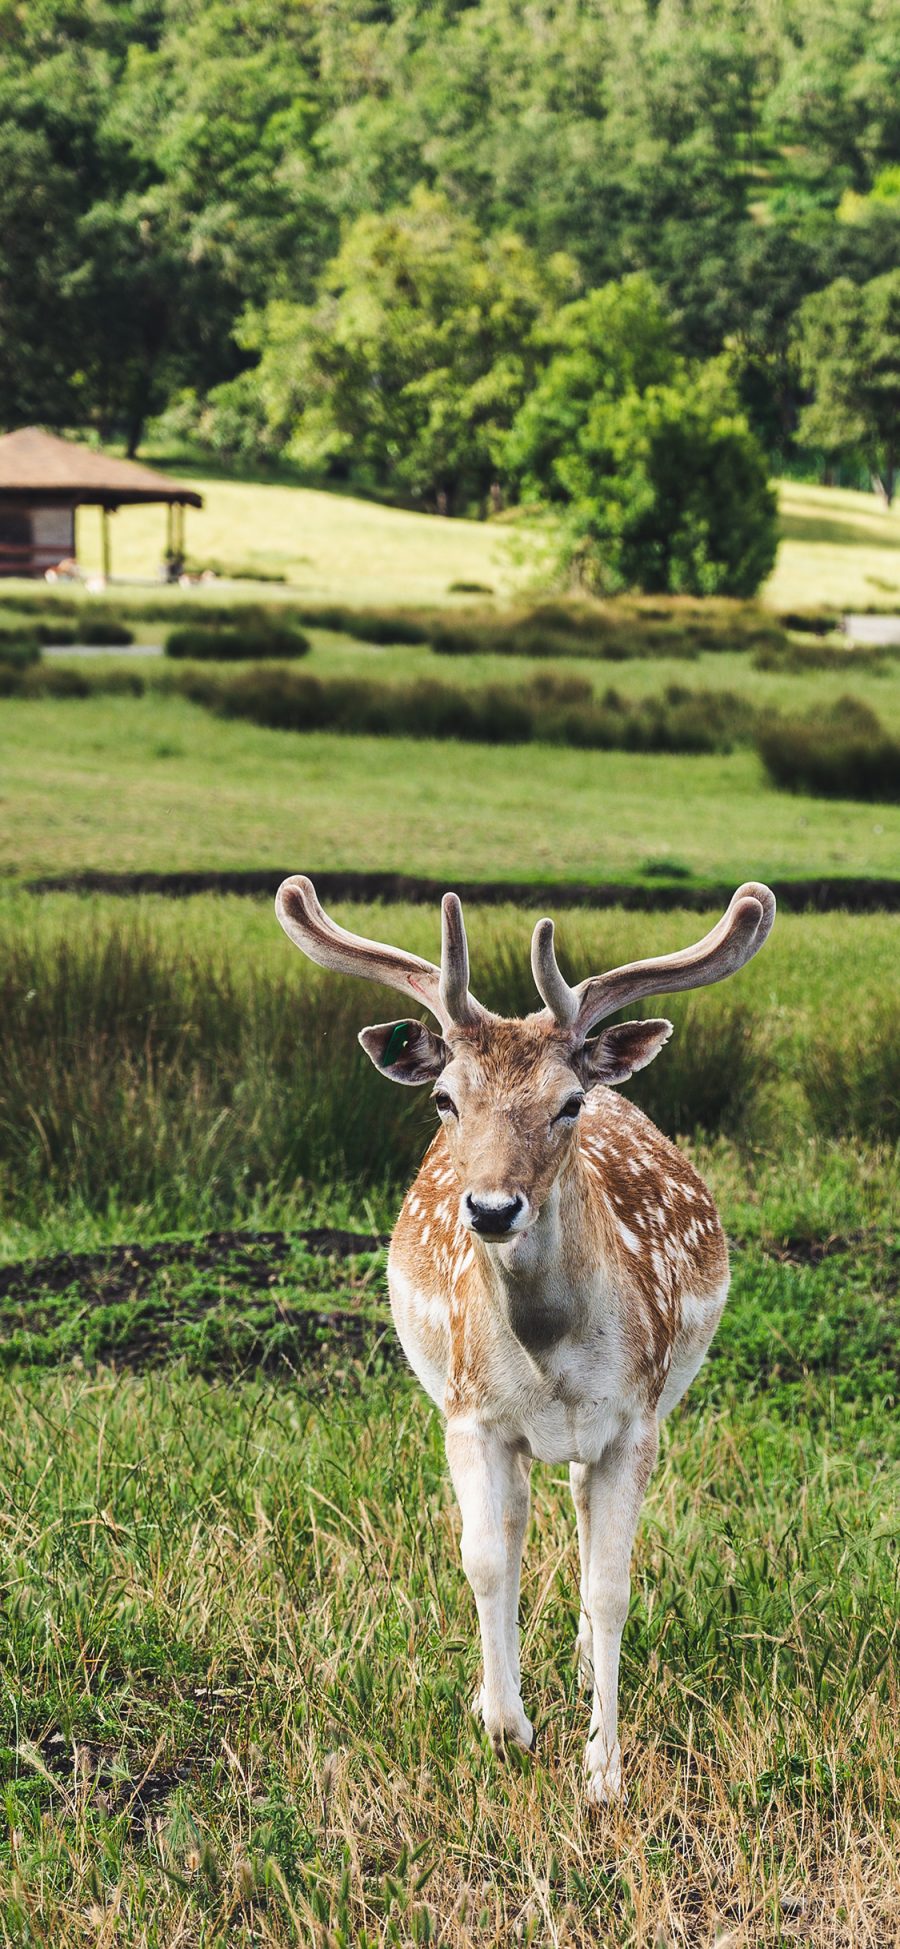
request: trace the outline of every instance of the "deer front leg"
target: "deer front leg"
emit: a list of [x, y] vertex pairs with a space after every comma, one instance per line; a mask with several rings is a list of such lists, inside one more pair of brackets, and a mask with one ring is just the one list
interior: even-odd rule
[[583, 1684], [593, 1686], [594, 1673], [593, 1656], [593, 1635], [588, 1596], [590, 1557], [590, 1500], [589, 1489], [590, 1471], [587, 1465], [572, 1462], [570, 1466], [570, 1482], [576, 1515], [580, 1570], [580, 1609], [575, 1648], [577, 1672]]
[[617, 1723], [617, 1703], [620, 1645], [630, 1600], [630, 1561], [637, 1520], [658, 1450], [658, 1427], [655, 1417], [626, 1429], [598, 1463], [585, 1466], [576, 1494], [580, 1535], [584, 1521], [588, 1551], [587, 1567], [582, 1569], [583, 1599], [590, 1621], [594, 1689], [590, 1731], [585, 1758], [588, 1800], [601, 1806], [617, 1798], [621, 1790], [621, 1762]]
[[479, 1702], [484, 1725], [498, 1756], [510, 1742], [530, 1750], [534, 1731], [523, 1709], [520, 1694], [517, 1609], [522, 1550], [528, 1515], [528, 1462], [525, 1456], [491, 1430], [468, 1418], [447, 1425], [446, 1446], [452, 1480], [462, 1514], [462, 1563], [476, 1600], [482, 1643], [484, 1675]]

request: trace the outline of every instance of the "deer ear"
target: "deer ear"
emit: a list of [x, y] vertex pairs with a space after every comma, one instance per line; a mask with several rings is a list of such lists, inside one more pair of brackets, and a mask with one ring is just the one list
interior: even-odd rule
[[369, 1027], [362, 1030], [358, 1038], [364, 1050], [381, 1073], [399, 1083], [412, 1086], [432, 1081], [444, 1068], [449, 1058], [449, 1053], [443, 1040], [418, 1021], [408, 1020]]
[[672, 1033], [672, 1023], [664, 1019], [623, 1023], [605, 1030], [597, 1038], [586, 1043], [581, 1052], [580, 1065], [584, 1081], [590, 1085], [602, 1084], [612, 1086], [623, 1083], [634, 1073], [646, 1067], [659, 1052]]

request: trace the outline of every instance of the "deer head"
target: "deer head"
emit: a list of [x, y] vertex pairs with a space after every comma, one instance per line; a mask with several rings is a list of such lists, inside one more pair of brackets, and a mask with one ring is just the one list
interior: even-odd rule
[[363, 1028], [358, 1039], [375, 1066], [390, 1080], [412, 1086], [430, 1084], [459, 1186], [461, 1220], [474, 1234], [497, 1241], [522, 1233], [533, 1223], [571, 1156], [585, 1094], [596, 1086], [620, 1084], [652, 1061], [672, 1032], [665, 1019], [627, 1022], [593, 1033], [602, 1020], [625, 1005], [648, 996], [708, 985], [736, 972], [761, 948], [776, 915], [774, 896], [766, 886], [750, 882], [737, 890], [723, 918], [699, 943], [670, 955], [629, 964], [569, 987], [555, 957], [553, 921], [538, 921], [532, 941], [532, 971], [545, 1009], [521, 1020], [506, 1020], [485, 1009], [470, 993], [468, 948], [460, 901], [448, 892], [442, 903], [441, 965], [349, 933], [324, 914], [309, 878], [298, 874], [283, 882], [276, 898], [276, 917], [293, 942], [318, 965], [390, 985], [430, 1012], [440, 1026], [438, 1034], [414, 1018]]

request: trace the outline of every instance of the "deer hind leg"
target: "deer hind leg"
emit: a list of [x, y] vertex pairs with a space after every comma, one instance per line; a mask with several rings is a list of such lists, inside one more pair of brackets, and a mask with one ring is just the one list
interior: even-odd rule
[[585, 1758], [588, 1800], [602, 1806], [618, 1797], [621, 1790], [621, 1762], [617, 1722], [617, 1704], [620, 1646], [630, 1600], [630, 1561], [637, 1520], [658, 1449], [658, 1427], [655, 1419], [628, 1429], [597, 1463], [587, 1466], [582, 1491], [588, 1506], [589, 1554], [586, 1597], [591, 1626], [594, 1689], [590, 1729]]
[[580, 1568], [580, 1612], [575, 1644], [575, 1652], [578, 1675], [583, 1684], [593, 1687], [594, 1675], [593, 1652], [593, 1633], [589, 1604], [590, 1536], [590, 1520], [589, 1469], [586, 1465], [573, 1462], [570, 1466], [570, 1482], [576, 1515]]
[[528, 1466], [521, 1452], [478, 1423], [468, 1419], [448, 1422], [446, 1444], [452, 1480], [462, 1514], [462, 1562], [476, 1601], [482, 1641], [484, 1676], [477, 1704], [495, 1751], [500, 1755], [510, 1742], [530, 1750], [534, 1731], [523, 1709], [520, 1693], [517, 1610], [522, 1550], [528, 1517]]

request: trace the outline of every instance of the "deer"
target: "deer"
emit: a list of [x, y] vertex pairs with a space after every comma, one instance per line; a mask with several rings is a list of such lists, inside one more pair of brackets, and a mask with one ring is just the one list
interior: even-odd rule
[[673, 1031], [668, 1019], [637, 1019], [599, 1028], [607, 1017], [642, 999], [712, 984], [740, 970], [763, 946], [775, 921], [775, 896], [760, 882], [739, 886], [721, 920], [695, 945], [568, 984], [557, 962], [552, 919], [537, 921], [530, 962], [542, 1009], [521, 1019], [504, 1019], [481, 1005], [470, 992], [468, 947], [462, 909], [454, 892], [443, 896], [440, 965], [346, 931], [325, 914], [308, 876], [293, 875], [277, 891], [276, 916], [290, 939], [318, 966], [393, 987], [435, 1019], [439, 1033], [415, 1017], [363, 1028], [358, 1040], [383, 1077], [405, 1086], [430, 1086], [439, 1126], [398, 1215], [388, 1254], [388, 1287], [395, 1330], [412, 1371], [445, 1418], [446, 1456], [462, 1519], [461, 1556], [478, 1615], [484, 1675], [473, 1706], [498, 1757], [535, 1743], [521, 1695], [518, 1612], [533, 1460], [569, 1467], [580, 1558], [577, 1666], [593, 1697], [585, 1759], [585, 1796], [589, 1806], [606, 1807], [623, 1792], [617, 1715], [620, 1647], [630, 1602], [631, 1557], [638, 1519], [657, 1456], [660, 1424], [681, 1399], [703, 1362], [724, 1308], [729, 1282], [729, 1254], [713, 1198], [689, 1161], [635, 1104], [614, 1090], [655, 1059]]

